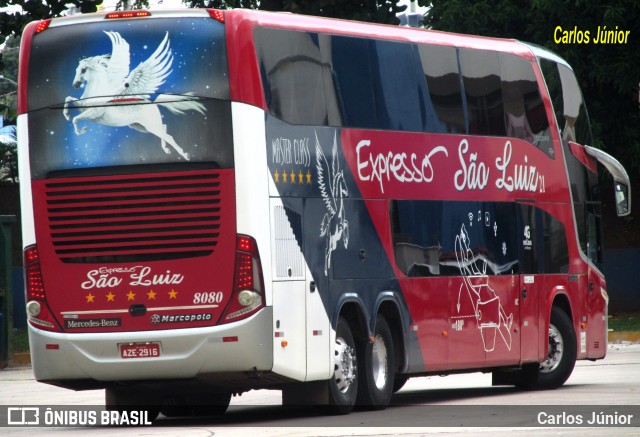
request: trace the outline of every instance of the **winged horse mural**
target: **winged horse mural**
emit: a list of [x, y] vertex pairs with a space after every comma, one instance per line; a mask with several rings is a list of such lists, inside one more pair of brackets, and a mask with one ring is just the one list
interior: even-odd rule
[[316, 133], [316, 164], [318, 175], [319, 188], [327, 210], [321, 223], [320, 237], [326, 237], [325, 266], [324, 272], [326, 276], [331, 265], [331, 254], [337, 247], [338, 244], [342, 239], [345, 249], [348, 248], [349, 235], [348, 222], [345, 216], [344, 203], [344, 198], [348, 197], [348, 191], [343, 171], [339, 167], [337, 141], [334, 132], [334, 141], [332, 149], [332, 161], [330, 167], [322, 149]]
[[[127, 126], [141, 132], [153, 134], [160, 139], [162, 148], [167, 154], [171, 153], [170, 146], [187, 161], [190, 157], [167, 132], [159, 107], [163, 107], [175, 114], [182, 114], [186, 111], [196, 111], [204, 115], [206, 107], [196, 100], [192, 92], [179, 95], [159, 94], [153, 101], [151, 98], [172, 72], [173, 54], [170, 48], [168, 31], [153, 54], [146, 60], [130, 71], [130, 51], [128, 42], [117, 32], [104, 31], [112, 43], [112, 54], [83, 58], [78, 64], [73, 82], [75, 88], [85, 87], [82, 96], [78, 99], [70, 96], [66, 97], [63, 113], [66, 119], [72, 121], [76, 135], [81, 135], [87, 132], [87, 126], [79, 127], [79, 121], [89, 121], [113, 127]], [[81, 109], [80, 113], [71, 119], [70, 107]]]

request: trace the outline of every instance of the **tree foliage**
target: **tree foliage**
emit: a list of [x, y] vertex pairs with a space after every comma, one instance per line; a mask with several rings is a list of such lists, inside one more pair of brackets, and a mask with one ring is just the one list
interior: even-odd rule
[[16, 139], [15, 126], [7, 134], [0, 136], [0, 183], [17, 183], [18, 181], [17, 146]]
[[[418, 0], [420, 5], [430, 7], [424, 24], [433, 29], [506, 38], [514, 38], [544, 46], [559, 54], [571, 64], [581, 85], [589, 111], [596, 145], [608, 150], [620, 159], [625, 166], [636, 174], [640, 172], [640, 114], [638, 96], [640, 61], [640, 1], [628, 0], [595, 2], [582, 0], [536, 0], [531, 2], [522, 0], [477, 1], [465, 0]], [[593, 40], [599, 28], [630, 30], [629, 38], [625, 44], [594, 44]], [[591, 40], [588, 44], [564, 44], [554, 39], [559, 25], [564, 31], [581, 30], [590, 32]]]
[[350, 19], [362, 21], [389, 24], [399, 24], [399, 19], [395, 16], [406, 9], [406, 6], [398, 6], [398, 0], [262, 0], [260, 3], [260, 9], [275, 11], [288, 11], [302, 14], [337, 18]]

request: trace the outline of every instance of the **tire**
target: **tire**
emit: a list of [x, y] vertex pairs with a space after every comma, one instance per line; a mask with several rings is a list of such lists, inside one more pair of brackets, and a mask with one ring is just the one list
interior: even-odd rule
[[343, 317], [339, 317], [336, 329], [336, 338], [334, 348], [334, 376], [328, 381], [329, 389], [329, 403], [326, 408], [322, 408], [325, 413], [332, 414], [347, 414], [352, 411], [357, 399], [358, 389], [358, 361], [355, 343], [349, 324]]
[[547, 358], [540, 366], [536, 388], [545, 389], [552, 389], [562, 386], [570, 376], [574, 368], [577, 355], [576, 335], [571, 320], [564, 311], [559, 308], [554, 306], [551, 311], [549, 331], [549, 337], [548, 354]]
[[359, 362], [363, 363], [359, 378], [358, 405], [366, 409], [379, 410], [384, 409], [388, 406], [393, 393], [395, 372], [394, 361], [394, 349], [391, 331], [384, 317], [378, 314], [374, 335], [374, 343], [368, 342], [360, 348]]
[[520, 388], [527, 389], [553, 389], [562, 386], [570, 376], [575, 365], [577, 354], [576, 336], [571, 320], [565, 312], [558, 307], [554, 306], [551, 311], [548, 341], [548, 354], [546, 359], [538, 365], [525, 366], [520, 372], [520, 377], [515, 385]]

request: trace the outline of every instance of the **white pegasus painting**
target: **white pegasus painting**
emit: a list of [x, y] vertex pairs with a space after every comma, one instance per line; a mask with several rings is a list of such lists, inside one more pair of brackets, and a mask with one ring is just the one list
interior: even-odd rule
[[346, 250], [348, 248], [349, 236], [349, 229], [344, 206], [344, 199], [348, 197], [348, 190], [343, 171], [340, 168], [338, 154], [337, 140], [334, 132], [334, 140], [332, 150], [332, 159], [330, 165], [324, 154], [316, 133], [316, 166], [318, 174], [318, 181], [320, 190], [327, 211], [324, 216], [321, 223], [320, 237], [326, 237], [325, 263], [324, 272], [326, 277], [331, 266], [331, 254], [337, 247], [341, 239]]
[[[160, 139], [162, 148], [166, 154], [171, 153], [171, 146], [184, 160], [190, 160], [189, 156], [167, 131], [159, 107], [163, 107], [175, 114], [183, 114], [187, 111], [194, 111], [204, 114], [206, 109], [191, 92], [178, 95], [168, 94], [160, 94], [152, 99], [172, 71], [173, 55], [170, 44], [168, 31], [154, 53], [130, 72], [130, 48], [126, 40], [117, 32], [104, 31], [112, 43], [112, 54], [89, 57], [80, 60], [72, 83], [75, 88], [85, 87], [80, 98], [66, 97], [63, 113], [66, 119], [72, 121], [76, 135], [87, 133], [88, 127], [78, 125], [82, 121], [89, 121], [108, 126], [118, 127], [127, 126], [138, 131], [154, 135]], [[70, 108], [80, 109], [80, 113], [71, 119]]]

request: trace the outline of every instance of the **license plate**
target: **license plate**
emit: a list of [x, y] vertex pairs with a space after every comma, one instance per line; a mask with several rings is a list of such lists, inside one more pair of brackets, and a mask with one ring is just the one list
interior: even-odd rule
[[135, 343], [133, 344], [120, 344], [120, 350], [121, 358], [125, 359], [134, 358], [156, 358], [160, 356], [160, 343]]

